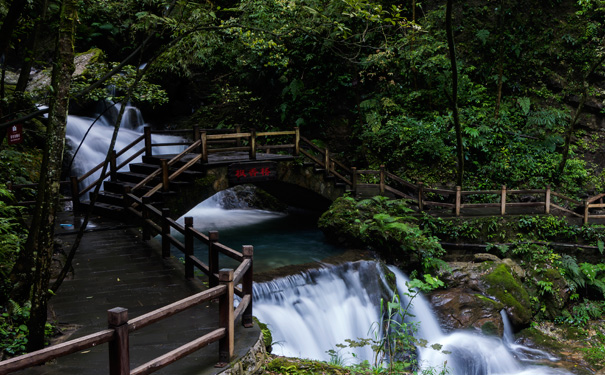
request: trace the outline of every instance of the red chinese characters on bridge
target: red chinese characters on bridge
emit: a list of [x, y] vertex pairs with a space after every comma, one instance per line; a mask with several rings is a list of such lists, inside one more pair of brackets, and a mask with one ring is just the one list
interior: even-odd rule
[[275, 162], [256, 162], [254, 163], [237, 163], [229, 166], [229, 179], [231, 183], [243, 183], [265, 181], [275, 179], [276, 175], [277, 175]]
[[255, 168], [251, 168], [247, 170], [243, 169], [237, 169], [235, 173], [237, 174], [235, 174], [237, 178], [246, 177], [255, 177], [259, 175], [262, 176], [270, 176], [271, 172], [270, 173], [270, 168], [266, 167], [265, 168], [261, 168], [259, 169]]

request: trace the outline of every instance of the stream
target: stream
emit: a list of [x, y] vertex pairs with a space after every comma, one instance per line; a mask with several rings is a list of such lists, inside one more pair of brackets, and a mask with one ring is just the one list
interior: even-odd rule
[[[328, 361], [332, 358], [328, 352], [333, 349], [346, 365], [366, 360], [373, 363], [373, 352], [368, 346], [356, 348], [338, 348], [348, 339], [369, 338], [373, 334], [382, 335], [375, 327], [381, 319], [380, 298], [389, 299], [395, 291], [402, 297], [406, 291], [406, 276], [394, 267], [388, 269], [396, 275], [397, 290], [393, 290], [387, 285], [382, 267], [377, 262], [363, 261], [335, 266], [331, 265], [254, 285], [254, 315], [268, 325], [273, 335], [275, 354]], [[226, 190], [201, 203], [184, 216], [193, 216], [195, 228], [203, 232], [218, 230], [220, 242], [237, 250], [243, 245], [254, 245], [254, 268], [257, 272], [289, 265], [318, 261], [345, 251], [327, 243], [316, 226], [316, 216], [299, 213], [281, 213], [252, 209], [244, 205], [233, 209], [226, 209], [223, 204], [225, 197], [231, 193]], [[556, 358], [546, 353], [516, 344], [509, 324], [503, 338], [491, 337], [465, 332], [443, 333], [427, 301], [421, 295], [413, 300], [412, 314], [418, 319], [418, 335], [431, 343], [440, 343], [451, 355], [429, 348], [418, 347], [417, 351], [422, 369], [442, 369], [445, 364], [449, 375], [522, 375], [529, 374], [544, 375], [571, 374], [567, 371], [539, 364], [556, 362]], [[110, 114], [101, 118], [90, 131], [76, 157], [72, 169], [76, 176], [103, 161], [113, 129]], [[133, 112], [124, 117], [116, 146], [118, 151], [141, 134], [140, 127], [145, 124], [137, 110], [130, 108]], [[72, 151], [76, 149], [94, 119], [86, 117], [68, 116], [67, 139]], [[175, 137], [156, 137], [158, 142], [172, 142]], [[206, 259], [203, 247], [195, 251], [202, 260]], [[158, 151], [163, 153], [178, 152], [178, 149]], [[221, 267], [229, 266], [221, 260]], [[508, 318], [502, 314], [506, 326]]]

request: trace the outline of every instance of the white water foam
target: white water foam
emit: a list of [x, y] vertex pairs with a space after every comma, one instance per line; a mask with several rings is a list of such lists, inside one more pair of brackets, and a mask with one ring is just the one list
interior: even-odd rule
[[[335, 349], [347, 339], [367, 338], [372, 326], [380, 319], [379, 302], [383, 276], [375, 262], [357, 262], [339, 266], [334, 266], [255, 285], [254, 303], [255, 316], [268, 325], [277, 344], [274, 348], [275, 354], [329, 361], [328, 350]], [[449, 375], [561, 375], [570, 373], [564, 370], [532, 364], [516, 359], [520, 352], [531, 352], [535, 360], [553, 360], [554, 358], [546, 353], [506, 342], [499, 338], [464, 332], [443, 333], [433, 312], [425, 298], [420, 295], [414, 298], [411, 313], [419, 323], [417, 337], [426, 339], [430, 345], [418, 349], [421, 366], [425, 369], [442, 369], [445, 364]], [[369, 360], [372, 364], [373, 352], [366, 346], [340, 355], [354, 355], [353, 361]], [[388, 267], [396, 276], [399, 295], [403, 297], [408, 290], [406, 285], [407, 277], [395, 267]], [[429, 346], [435, 342], [443, 346], [441, 351], [434, 350]]]

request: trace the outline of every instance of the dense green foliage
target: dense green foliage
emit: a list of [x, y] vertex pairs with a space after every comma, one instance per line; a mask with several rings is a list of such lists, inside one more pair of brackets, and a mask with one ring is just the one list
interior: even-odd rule
[[392, 200], [378, 196], [371, 199], [357, 201], [350, 197], [339, 198], [334, 203], [321, 217], [318, 224], [327, 235], [345, 242], [367, 246], [378, 252], [385, 259], [392, 262], [404, 263], [407, 267], [421, 271], [429, 271], [441, 264], [440, 257], [445, 253], [436, 238], [426, 233], [415, 223], [415, 219], [410, 215], [411, 211], [403, 200]]

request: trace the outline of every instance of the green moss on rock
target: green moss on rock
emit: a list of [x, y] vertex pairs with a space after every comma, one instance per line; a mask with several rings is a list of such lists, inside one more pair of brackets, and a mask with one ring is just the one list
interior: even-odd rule
[[524, 325], [529, 323], [532, 315], [530, 297], [528, 293], [524, 288], [521, 282], [514, 277], [508, 267], [504, 264], [499, 264], [490, 272], [484, 275], [482, 279], [488, 285], [487, 292], [507, 307], [513, 320], [513, 324], [518, 325]]

